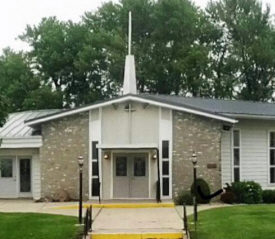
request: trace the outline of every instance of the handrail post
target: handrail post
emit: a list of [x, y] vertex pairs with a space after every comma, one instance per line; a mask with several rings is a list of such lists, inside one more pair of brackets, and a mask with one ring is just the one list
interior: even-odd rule
[[188, 224], [187, 220], [186, 207], [185, 203], [183, 203], [183, 230], [187, 231], [186, 232], [187, 235], [188, 233]]
[[92, 231], [92, 225], [93, 221], [92, 216], [92, 208], [93, 208], [91, 203], [90, 210], [90, 231]]

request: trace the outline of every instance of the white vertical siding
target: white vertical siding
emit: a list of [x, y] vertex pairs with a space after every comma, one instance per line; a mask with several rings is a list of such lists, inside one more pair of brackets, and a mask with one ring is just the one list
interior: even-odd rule
[[[268, 134], [270, 130], [275, 130], [275, 121], [267, 120], [250, 120], [240, 119], [240, 122], [233, 127], [240, 130], [241, 139], [240, 176], [240, 180], [245, 181], [252, 180], [258, 182], [264, 188], [275, 188], [275, 185], [270, 185], [268, 175], [269, 170], [268, 153]], [[232, 143], [229, 134], [223, 133], [222, 136], [222, 180], [223, 184], [232, 181]]]
[[32, 158], [33, 174], [33, 197], [35, 200], [39, 200], [41, 197], [41, 178], [40, 163], [40, 159], [38, 154], [34, 154]]
[[224, 131], [222, 132], [221, 145], [221, 162], [222, 180], [222, 184], [224, 187], [226, 183], [230, 183], [232, 179], [232, 162], [231, 157], [232, 159], [231, 141], [231, 131]]

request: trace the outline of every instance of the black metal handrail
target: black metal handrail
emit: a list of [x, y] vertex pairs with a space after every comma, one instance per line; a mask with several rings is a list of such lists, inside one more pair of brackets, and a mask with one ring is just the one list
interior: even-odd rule
[[88, 233], [92, 231], [92, 226], [93, 222], [92, 217], [92, 205], [89, 205], [91, 206], [87, 208], [84, 221], [84, 235], [85, 237], [89, 234]]
[[188, 222], [187, 218], [186, 207], [185, 203], [183, 203], [183, 231], [184, 229], [188, 238]]

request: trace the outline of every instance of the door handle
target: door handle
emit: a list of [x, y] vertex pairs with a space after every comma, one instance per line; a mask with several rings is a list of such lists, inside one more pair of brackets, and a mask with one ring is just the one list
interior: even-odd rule
[[13, 177], [13, 179], [15, 182], [17, 178], [15, 177]]

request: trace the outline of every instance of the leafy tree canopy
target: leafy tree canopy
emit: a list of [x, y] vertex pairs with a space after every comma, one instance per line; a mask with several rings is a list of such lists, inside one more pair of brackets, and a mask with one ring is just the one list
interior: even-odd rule
[[[79, 23], [59, 21], [56, 17], [43, 18], [37, 26], [27, 26], [20, 39], [28, 43], [31, 48], [30, 52], [15, 52], [10, 49], [5, 49], [0, 57], [0, 90], [1, 94], [0, 107], [7, 105], [6, 112], [46, 108], [62, 108], [73, 107], [112, 97], [121, 94], [124, 70], [124, 63], [127, 52], [128, 22], [128, 12], [132, 11], [133, 21], [132, 52], [135, 56], [138, 86], [138, 90], [142, 93], [185, 95], [229, 99], [241, 99], [259, 101], [274, 101], [275, 51], [275, 33], [269, 7], [264, 8], [259, 0], [226, 0], [210, 1], [207, 8], [203, 10], [199, 8], [190, 0], [121, 0], [118, 4], [110, 2], [105, 3], [95, 11], [85, 13]], [[0, 109], [0, 119], [6, 113]]]

